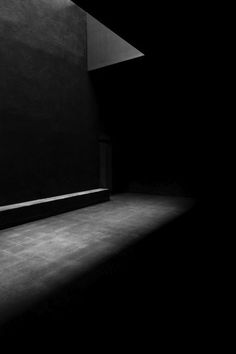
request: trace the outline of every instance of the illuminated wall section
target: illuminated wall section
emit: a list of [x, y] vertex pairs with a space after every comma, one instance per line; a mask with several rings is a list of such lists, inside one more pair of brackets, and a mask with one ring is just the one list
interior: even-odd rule
[[88, 69], [89, 71], [100, 68], [110, 65], [136, 58], [145, 55], [135, 48], [123, 39], [117, 35], [89, 14], [87, 14], [87, 34], [88, 56]]

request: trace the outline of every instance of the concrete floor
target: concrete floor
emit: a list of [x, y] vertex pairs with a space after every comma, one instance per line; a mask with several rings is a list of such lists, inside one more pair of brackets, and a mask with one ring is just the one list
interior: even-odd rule
[[66, 213], [56, 216], [0, 231], [0, 323], [4, 324], [18, 313], [26, 310], [29, 306], [52, 293], [56, 289], [65, 285], [87, 272], [101, 262], [114, 256], [131, 245], [136, 243], [149, 234], [182, 215], [194, 205], [193, 201], [189, 199], [133, 194], [124, 194], [111, 196], [111, 201]]

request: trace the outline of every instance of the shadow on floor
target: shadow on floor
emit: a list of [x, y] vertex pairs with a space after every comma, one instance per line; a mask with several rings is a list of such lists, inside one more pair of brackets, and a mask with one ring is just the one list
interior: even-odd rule
[[[145, 352], [149, 352], [147, 348], [154, 345], [159, 349], [163, 346], [167, 349], [171, 346], [184, 348], [190, 341], [197, 347], [204, 334], [204, 323], [203, 319], [207, 297], [206, 254], [204, 248], [204, 238], [201, 229], [202, 225], [199, 207], [195, 206], [183, 215], [159, 229], [147, 235], [139, 242], [126, 248], [118, 254], [100, 264], [81, 276], [70, 281], [50, 294], [41, 301], [2, 326], [1, 331], [1, 341], [6, 340], [9, 346], [12, 341], [25, 347], [31, 342], [43, 348], [46, 343], [50, 343], [54, 349], [65, 345], [69, 353], [72, 346], [84, 347], [88, 349], [92, 346], [98, 349], [105, 348], [112, 354], [114, 348], [121, 348], [128, 342], [132, 349], [144, 346]], [[109, 342], [113, 343], [113, 347], [109, 349]]]

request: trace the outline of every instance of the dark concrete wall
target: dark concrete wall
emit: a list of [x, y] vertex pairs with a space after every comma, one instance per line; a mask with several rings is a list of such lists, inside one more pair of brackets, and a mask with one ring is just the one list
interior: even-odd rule
[[77, 6], [69, 0], [0, 0], [0, 7], [0, 171], [0, 205], [79, 191], [98, 187], [98, 159], [97, 108], [87, 72], [86, 41], [86, 14]]
[[107, 135], [111, 136], [113, 156], [113, 181], [112, 188], [113, 192], [143, 192], [167, 195], [198, 197], [203, 187], [201, 180], [204, 171], [202, 167], [200, 133], [203, 128], [197, 100], [199, 96], [193, 86], [195, 81], [191, 67], [187, 74], [183, 68], [188, 68], [184, 61], [181, 66], [179, 61], [165, 60], [157, 62], [155, 58], [145, 56], [134, 60], [128, 61], [115, 65], [91, 72], [100, 102], [103, 122], [103, 129]]

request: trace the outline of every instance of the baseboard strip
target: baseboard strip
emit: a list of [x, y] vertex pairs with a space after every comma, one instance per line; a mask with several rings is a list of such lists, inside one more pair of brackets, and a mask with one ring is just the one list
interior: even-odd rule
[[0, 229], [2, 229], [18, 225], [32, 221], [55, 215], [74, 210], [87, 206], [110, 200], [109, 199], [109, 190], [100, 188], [101, 189], [96, 189], [63, 195], [20, 203], [3, 206], [0, 206]]

